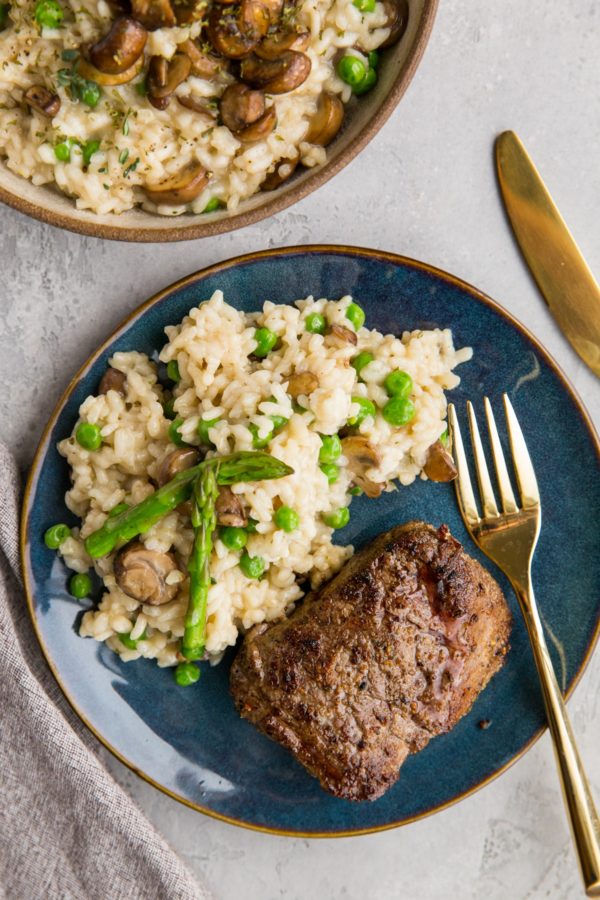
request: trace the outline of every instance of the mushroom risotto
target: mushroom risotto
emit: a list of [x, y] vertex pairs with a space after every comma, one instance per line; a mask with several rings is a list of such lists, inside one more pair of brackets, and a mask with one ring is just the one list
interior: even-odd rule
[[[125, 660], [149, 656], [165, 667], [183, 662], [192, 591], [199, 579], [196, 553], [204, 551], [206, 597], [201, 639], [202, 652], [213, 662], [251, 625], [285, 616], [302, 595], [336, 573], [354, 550], [333, 541], [335, 533], [349, 522], [352, 497], [361, 493], [370, 501], [419, 477], [446, 482], [456, 474], [446, 448], [446, 391], [460, 383], [452, 369], [472, 356], [469, 348], [455, 350], [450, 330], [407, 331], [397, 338], [365, 327], [363, 309], [348, 296], [336, 301], [308, 298], [291, 305], [265, 302], [261, 312], [246, 314], [231, 307], [219, 291], [191, 311], [179, 325], [166, 327], [167, 341], [157, 362], [136, 351], [114, 353], [96, 394], [83, 401], [73, 433], [58, 445], [71, 470], [72, 485], [66, 496], [67, 507], [82, 520], [80, 529], [58, 524], [46, 531], [46, 543], [57, 550], [74, 573], [69, 583], [72, 595], [83, 598], [94, 592], [88, 572], [93, 566], [104, 585], [99, 603], [83, 615], [80, 634], [105, 642]], [[196, 473], [214, 471], [214, 507], [202, 506], [189, 486]], [[198, 508], [208, 523], [201, 546], [196, 540], [201, 529]]]
[[11, 171], [38, 184], [53, 184], [75, 200], [76, 206], [99, 214], [120, 213], [137, 205], [164, 215], [210, 212], [225, 206], [230, 210], [258, 191], [276, 188], [301, 164], [311, 168], [326, 161], [326, 149], [343, 123], [345, 105], [353, 96], [365, 94], [377, 81], [378, 50], [401, 38], [409, 18], [407, 0], [149, 0], [0, 0], [0, 154]]

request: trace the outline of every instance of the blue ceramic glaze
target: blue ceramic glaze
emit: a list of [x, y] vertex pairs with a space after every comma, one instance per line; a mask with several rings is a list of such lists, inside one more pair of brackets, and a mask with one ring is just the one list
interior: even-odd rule
[[[417, 818], [460, 798], [494, 775], [525, 749], [544, 725], [543, 707], [527, 638], [514, 597], [505, 580], [471, 543], [463, 527], [451, 486], [420, 482], [371, 502], [363, 497], [353, 499], [351, 522], [337, 538], [360, 547], [382, 531], [412, 518], [448, 524], [455, 536], [498, 577], [516, 616], [507, 663], [456, 728], [407, 761], [395, 786], [377, 802], [356, 804], [329, 797], [289, 754], [238, 717], [228, 691], [228, 660], [213, 669], [204, 664], [200, 684], [180, 689], [171, 674], [144, 660], [126, 664], [104, 646], [76, 635], [82, 605], [67, 595], [68, 571], [41, 539], [46, 528], [57, 521], [74, 521], [64, 510], [63, 496], [68, 486], [67, 466], [54, 447], [72, 429], [81, 401], [95, 391], [110, 355], [117, 350], [156, 351], [164, 342], [163, 326], [178, 322], [191, 308], [221, 288], [228, 302], [246, 311], [258, 309], [264, 299], [289, 303], [308, 294], [335, 299], [349, 292], [365, 309], [367, 325], [387, 333], [435, 326], [452, 327], [456, 346], [473, 346], [474, 360], [459, 367], [462, 384], [451, 395], [464, 422], [464, 402], [470, 397], [481, 413], [481, 396], [488, 394], [500, 414], [500, 394], [507, 390], [523, 426], [541, 489], [544, 522], [534, 564], [534, 584], [560, 681], [568, 687], [580, 671], [597, 634], [600, 602], [600, 477], [598, 443], [580, 405], [549, 356], [514, 321], [474, 289], [424, 265], [385, 254], [341, 248], [301, 248], [255, 255], [213, 267], [161, 293], [122, 326], [79, 373], [53, 416], [33, 466], [24, 509], [23, 555], [31, 609], [42, 647], [68, 699], [94, 732], [123, 760], [162, 789], [204, 811], [252, 827], [285, 832], [328, 835], [385, 828]], [[483, 718], [492, 721], [487, 731], [477, 727]]]

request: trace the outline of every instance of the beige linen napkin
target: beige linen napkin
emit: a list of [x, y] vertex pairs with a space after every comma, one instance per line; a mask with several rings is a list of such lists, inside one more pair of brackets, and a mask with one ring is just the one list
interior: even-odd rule
[[20, 579], [18, 559], [18, 471], [6, 448], [0, 442], [0, 897], [12, 900], [142, 900], [209, 900], [209, 892], [195, 882], [192, 876], [134, 804], [103, 767], [94, 752], [100, 747], [66, 702], [43, 659], [30, 624]]

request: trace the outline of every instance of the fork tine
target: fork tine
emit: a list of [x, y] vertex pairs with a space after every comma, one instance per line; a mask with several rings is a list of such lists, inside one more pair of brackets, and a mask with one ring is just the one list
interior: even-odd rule
[[453, 454], [457, 469], [458, 475], [455, 483], [458, 501], [464, 520], [469, 527], [475, 526], [479, 521], [479, 516], [474, 495], [463, 443], [454, 405], [450, 403], [448, 411], [451, 433]]
[[510, 442], [513, 458], [513, 463], [521, 496], [523, 508], [529, 508], [538, 506], [540, 502], [540, 497], [536, 478], [532, 462], [519, 423], [508, 395], [504, 393], [503, 397], [505, 408]]
[[489, 399], [485, 396], [484, 403], [496, 472], [498, 485], [500, 492], [503, 509], [505, 513], [513, 513], [518, 511], [518, 509], [512, 488], [505, 461], [504, 456], [492, 408]]
[[481, 440], [473, 405], [469, 400], [467, 406], [477, 476], [479, 484], [483, 508], [483, 513], [484, 517], [497, 517], [499, 513], [496, 503], [485, 456]]

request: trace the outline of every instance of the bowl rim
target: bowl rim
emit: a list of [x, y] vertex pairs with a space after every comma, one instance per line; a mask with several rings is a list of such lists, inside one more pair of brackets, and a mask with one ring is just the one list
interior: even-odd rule
[[[382, 825], [326, 832], [286, 830], [228, 816], [196, 803], [162, 785], [144, 772], [113, 746], [97, 731], [70, 695], [46, 646], [39, 628], [33, 600], [35, 587], [27, 553], [30, 510], [45, 456], [50, 446], [50, 438], [57, 420], [78, 383], [110, 345], [148, 310], [170, 294], [205, 277], [239, 266], [274, 257], [292, 258], [306, 254], [333, 254], [341, 256], [359, 257], [418, 270], [459, 288], [476, 301], [482, 303], [504, 318], [526, 337], [557, 376], [571, 399], [592, 439], [597, 458], [600, 462], [600, 436], [583, 401], [558, 363], [535, 335], [501, 304], [470, 283], [434, 265], [392, 252], [355, 246], [328, 244], [291, 246], [252, 252], [217, 262], [179, 279], [157, 292], [127, 315], [78, 369], [59, 398], [44, 429], [29, 470], [22, 501], [19, 543], [25, 596], [32, 626], [43, 655], [60, 689], [76, 715], [106, 749], [139, 777], [171, 798], [196, 811], [218, 820], [250, 830], [280, 836], [303, 838], [332, 838], [353, 837], [391, 830], [420, 820], [442, 811], [469, 797], [499, 777], [526, 754], [547, 730], [545, 724], [508, 760], [473, 786], [448, 800], [413, 815]], [[600, 614], [581, 662], [563, 696], [568, 699], [578, 684], [590, 660], [600, 637]]]
[[[398, 73], [387, 96], [367, 123], [336, 158], [326, 162], [320, 169], [314, 170], [288, 190], [278, 195], [274, 193], [271, 202], [208, 222], [199, 222], [197, 215], [189, 225], [184, 216], [164, 220], [174, 224], [150, 228], [144, 225], [122, 226], [95, 221], [91, 218], [80, 218], [80, 211], [73, 205], [68, 213], [38, 205], [0, 184], [0, 201], [19, 212], [50, 225], [88, 236], [119, 241], [157, 243], [182, 241], [214, 236], [243, 228], [284, 210], [310, 194], [326, 183], [354, 159], [378, 132], [391, 115], [409, 86], [421, 61], [432, 31], [439, 0], [424, 0], [417, 30], [403, 66]], [[48, 185], [40, 185], [37, 189], [49, 191]]]

